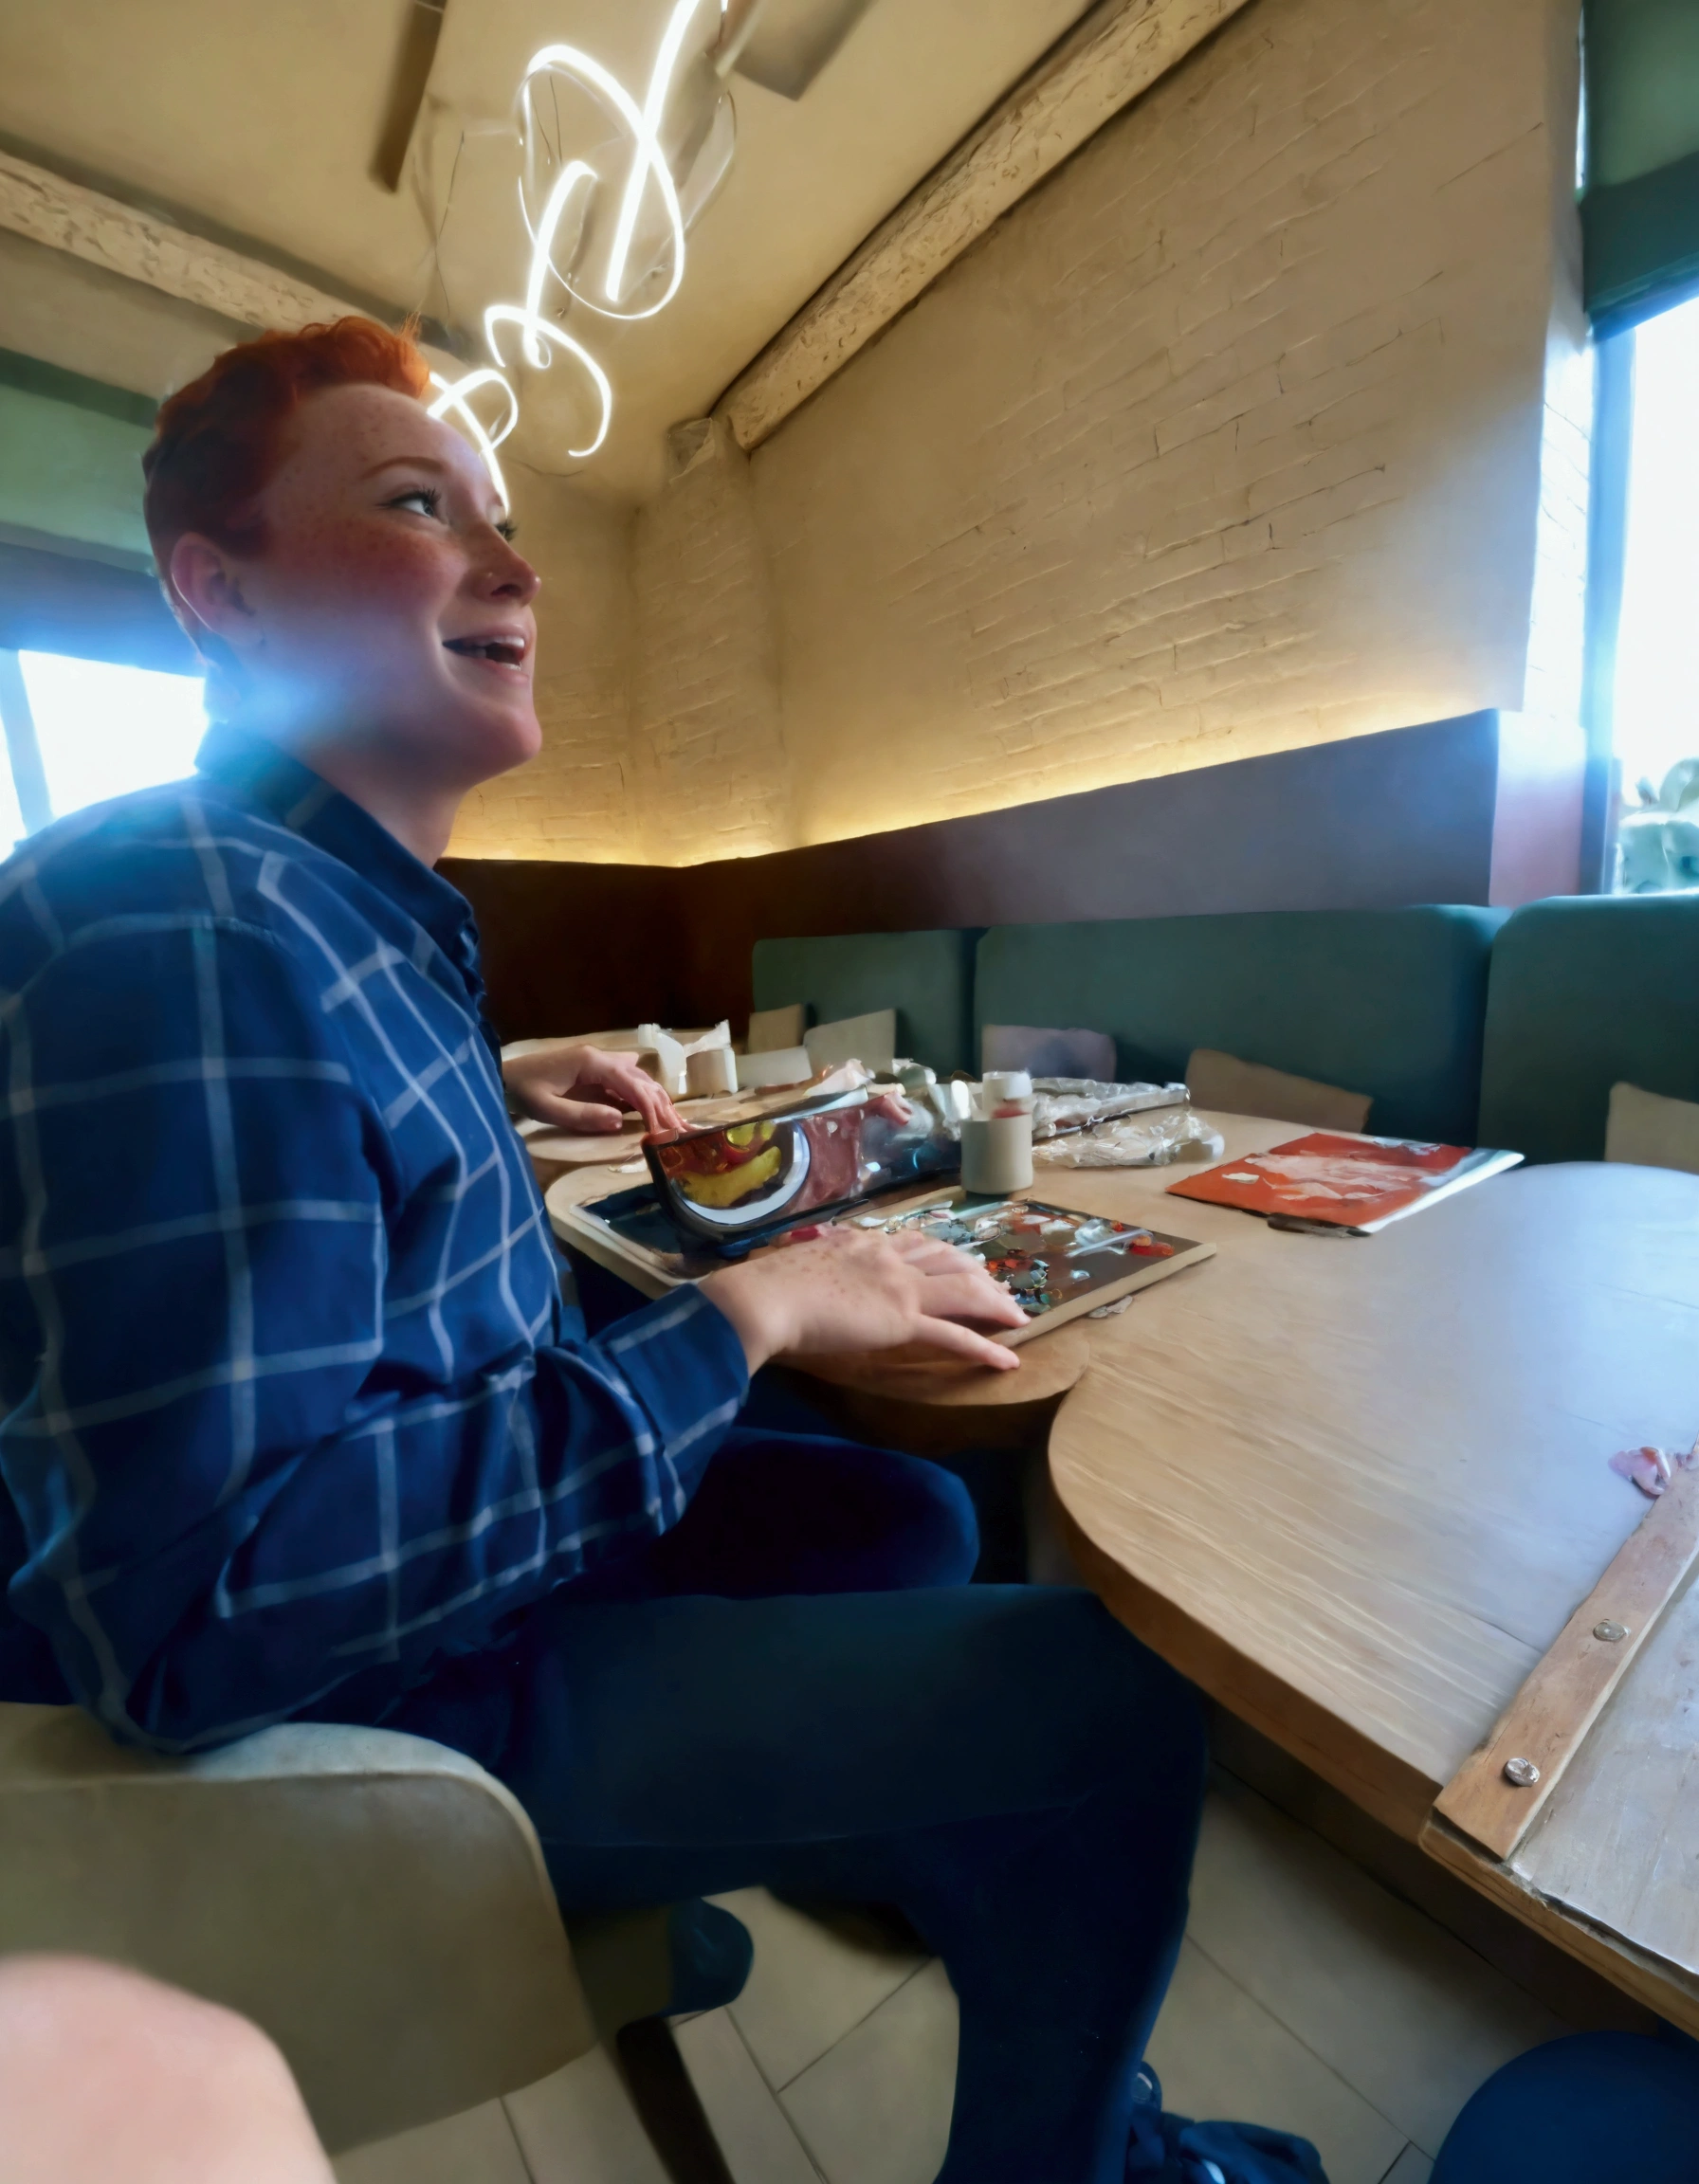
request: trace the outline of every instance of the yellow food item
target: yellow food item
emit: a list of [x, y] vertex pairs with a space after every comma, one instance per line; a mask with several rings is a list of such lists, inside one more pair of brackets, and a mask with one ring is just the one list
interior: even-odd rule
[[716, 1174], [688, 1174], [677, 1178], [677, 1189], [693, 1203], [722, 1210], [761, 1189], [778, 1174], [783, 1150], [776, 1143], [752, 1160], [731, 1170]]

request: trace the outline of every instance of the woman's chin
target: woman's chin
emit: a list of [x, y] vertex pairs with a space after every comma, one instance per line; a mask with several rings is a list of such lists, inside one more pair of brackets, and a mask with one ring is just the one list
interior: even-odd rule
[[465, 748], [480, 768], [479, 778], [488, 778], [519, 767], [539, 755], [542, 744], [542, 731], [527, 690], [523, 698], [502, 704], [487, 704], [479, 708], [475, 719], [466, 720]]

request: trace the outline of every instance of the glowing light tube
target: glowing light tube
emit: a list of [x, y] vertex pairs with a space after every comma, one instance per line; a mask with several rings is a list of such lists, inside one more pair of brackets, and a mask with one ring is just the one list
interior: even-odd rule
[[[659, 150], [659, 134], [685, 33], [704, 0], [678, 0], [661, 42], [646, 96], [642, 118], [645, 137]], [[646, 162], [640, 150], [634, 149], [606, 272], [604, 291], [610, 301], [617, 302], [646, 184]], [[683, 271], [684, 238], [682, 217], [675, 236], [676, 263], [674, 291]]]
[[[439, 399], [430, 405], [427, 414], [438, 419], [452, 410], [462, 418], [473, 438], [504, 509], [510, 507], [510, 499], [495, 447], [511, 433], [518, 422], [519, 403], [512, 388], [500, 371], [481, 367], [451, 384], [432, 371], [429, 383], [440, 391]], [[507, 400], [507, 418], [500, 430], [492, 435], [470, 406], [469, 395], [479, 388], [499, 385]]]
[[[529, 64], [521, 90], [527, 136], [535, 127], [531, 110], [532, 82], [538, 75], [556, 71], [580, 80], [605, 98], [631, 134], [633, 144], [633, 174], [640, 178], [637, 194], [640, 200], [643, 180], [652, 174], [671, 229], [672, 262], [670, 280], [663, 297], [647, 310], [632, 312], [608, 308], [575, 288], [571, 292], [600, 316], [634, 321], [653, 317], [670, 302], [682, 282], [685, 258], [685, 224], [677, 191], [660, 146], [657, 132], [622, 84], [601, 64], [574, 46], [553, 46], [539, 49]], [[604, 291], [612, 301], [618, 300], [612, 253]], [[629, 230], [620, 253], [620, 274], [630, 242]]]
[[[553, 262], [554, 240], [566, 207], [580, 181], [595, 182], [594, 170], [581, 160], [573, 160], [563, 170], [553, 187], [539, 228], [532, 233], [534, 247], [524, 308], [530, 318], [540, 318], [544, 285], [551, 271], [571, 293], [570, 286]], [[521, 344], [526, 361], [535, 368], [544, 368], [549, 360], [546, 352], [536, 335], [527, 330]], [[524, 209], [521, 191], [521, 214]]]
[[607, 437], [612, 414], [612, 391], [607, 374], [589, 351], [557, 325], [519, 305], [493, 304], [484, 313], [485, 339], [498, 365], [504, 365], [496, 329], [502, 324], [516, 325], [529, 339], [551, 343], [578, 359], [599, 393], [601, 411], [599, 426], [592, 441], [583, 446], [566, 450], [573, 459], [586, 459], [598, 451]]

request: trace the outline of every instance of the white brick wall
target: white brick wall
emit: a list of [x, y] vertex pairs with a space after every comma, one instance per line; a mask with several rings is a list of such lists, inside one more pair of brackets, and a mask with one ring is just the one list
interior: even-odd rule
[[703, 422], [680, 428], [669, 437], [670, 477], [660, 497], [638, 519], [634, 563], [637, 615], [632, 738], [643, 853], [648, 862], [670, 864], [760, 852], [789, 838], [791, 786], [781, 728], [770, 576], [756, 523], [748, 464], [722, 424]]
[[593, 498], [581, 488], [507, 465], [520, 545], [544, 578], [536, 607], [539, 628], [537, 701], [546, 741], [538, 760], [476, 791], [463, 806], [449, 848], [451, 855], [615, 862], [638, 859], [630, 740], [630, 686], [634, 631], [630, 573], [633, 514]]
[[[528, 852], [697, 861], [961, 813], [1524, 699], [1543, 471], [1551, 510], [1584, 470], [1585, 411], [1542, 393], [1574, 146], [1571, 0], [1258, 0], [1081, 151], [741, 467], [718, 449], [638, 521], [633, 718], [620, 744], [609, 675], [596, 674], [594, 702], [562, 692], [539, 807], [524, 836], [585, 844]], [[480, 823], [492, 843], [525, 805], [520, 783]], [[1551, 597], [1575, 594], [1559, 555]]]

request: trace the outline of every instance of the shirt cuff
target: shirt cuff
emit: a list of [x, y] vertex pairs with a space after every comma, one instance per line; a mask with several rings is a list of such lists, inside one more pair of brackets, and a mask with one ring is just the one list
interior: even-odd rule
[[595, 1344], [609, 1356], [654, 1425], [664, 1451], [686, 1498], [695, 1488], [706, 1465], [748, 1396], [749, 1376], [743, 1345], [728, 1319], [692, 1285], [685, 1285], [622, 1320]]

